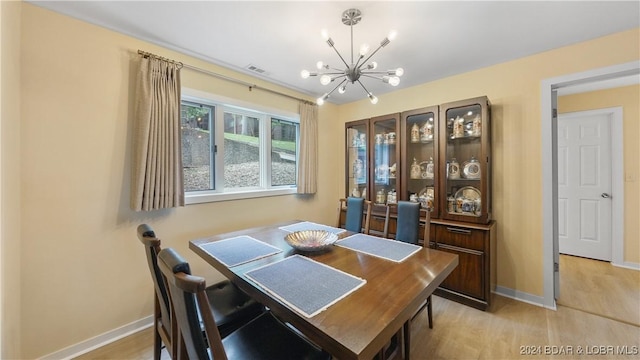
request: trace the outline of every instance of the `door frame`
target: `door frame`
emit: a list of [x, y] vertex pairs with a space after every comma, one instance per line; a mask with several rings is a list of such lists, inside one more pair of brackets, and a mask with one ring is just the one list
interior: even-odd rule
[[553, 107], [557, 94], [557, 89], [564, 87], [632, 75], [640, 74], [640, 60], [626, 63], [541, 80], [541, 112], [542, 164], [542, 208], [543, 230], [543, 288], [544, 292], [543, 307], [556, 310], [556, 295], [555, 265], [554, 258], [558, 257], [558, 245], [557, 184], [557, 156], [556, 152], [557, 136], [557, 130], [553, 120]]
[[[611, 172], [611, 247], [612, 252], [611, 263], [615, 265], [623, 265], [624, 259], [624, 206], [623, 153], [623, 107], [611, 107], [605, 108], [572, 112], [558, 114], [558, 117], [570, 118], [583, 116], [604, 115], [610, 116]], [[555, 150], [557, 154], [557, 143]], [[557, 299], [558, 295], [556, 292], [555, 296]]]

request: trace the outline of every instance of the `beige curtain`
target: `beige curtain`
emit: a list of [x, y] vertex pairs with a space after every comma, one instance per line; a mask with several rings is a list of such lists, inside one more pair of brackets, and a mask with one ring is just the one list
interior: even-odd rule
[[297, 185], [297, 192], [300, 194], [315, 194], [317, 190], [317, 180], [318, 130], [317, 112], [318, 106], [301, 102], [299, 106], [300, 116], [300, 148], [299, 163]]
[[184, 206], [184, 197], [182, 167], [180, 119], [180, 69], [181, 65], [151, 57], [141, 57], [140, 65], [137, 77], [135, 114], [133, 132], [133, 160], [131, 196], [131, 208], [136, 211], [143, 211]]

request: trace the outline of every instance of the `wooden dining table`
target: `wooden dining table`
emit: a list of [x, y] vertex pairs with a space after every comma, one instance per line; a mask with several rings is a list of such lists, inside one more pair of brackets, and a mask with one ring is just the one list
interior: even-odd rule
[[[433, 292], [458, 265], [458, 255], [427, 248], [422, 248], [401, 262], [391, 261], [339, 246], [333, 246], [330, 250], [317, 253], [298, 252], [283, 240], [288, 232], [279, 228], [297, 223], [299, 219], [270, 225], [250, 228], [190, 241], [188, 247], [253, 298], [267, 307], [278, 317], [292, 325], [312, 341], [336, 358], [341, 360], [374, 358], [401, 329], [407, 320], [411, 319]], [[246, 273], [269, 264], [281, 261], [296, 254], [302, 255], [320, 263], [365, 280], [365, 284], [324, 310], [311, 317], [304, 316], [250, 279]], [[202, 247], [210, 243], [243, 235], [247, 235], [282, 250], [278, 253], [232, 267], [227, 266]], [[344, 238], [355, 233], [346, 231], [337, 237]]]

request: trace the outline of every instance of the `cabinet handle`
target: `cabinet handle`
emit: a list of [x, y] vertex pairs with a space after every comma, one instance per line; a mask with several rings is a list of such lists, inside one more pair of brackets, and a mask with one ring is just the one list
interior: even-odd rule
[[461, 234], [469, 235], [471, 234], [471, 230], [465, 229], [456, 228], [450, 227], [446, 227], [447, 231], [449, 232]]
[[484, 252], [476, 250], [458, 247], [439, 243], [436, 249], [440, 250], [441, 249], [449, 250], [461, 253], [469, 254], [477, 256], [483, 256]]

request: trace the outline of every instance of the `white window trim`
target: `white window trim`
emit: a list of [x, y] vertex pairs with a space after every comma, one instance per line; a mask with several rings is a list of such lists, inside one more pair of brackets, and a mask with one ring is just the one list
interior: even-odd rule
[[[299, 114], [249, 103], [189, 88], [182, 88], [182, 100], [212, 105], [216, 106], [216, 119], [220, 119], [227, 105], [242, 113], [244, 108], [249, 113], [261, 112], [269, 115], [262, 115], [262, 117], [276, 117], [299, 123]], [[261, 188], [249, 189], [228, 189], [224, 192], [218, 190], [185, 192], [185, 205], [213, 202], [246, 199], [297, 194], [297, 185], [291, 186], [273, 186], [266, 190], [261, 178]], [[271, 153], [261, 151], [260, 159], [263, 175], [271, 177], [270, 170]], [[224, 154], [224, 132], [215, 130], [215, 136], [219, 154]], [[270, 121], [261, 121], [261, 134], [269, 134]], [[224, 173], [224, 161], [216, 161], [216, 174]], [[261, 150], [268, 139], [265, 137], [261, 137]], [[216, 188], [220, 188], [219, 183], [216, 178]]]
[[185, 193], [185, 205], [224, 201], [245, 199], [265, 197], [287, 195], [297, 194], [297, 187], [289, 187], [287, 188], [259, 189], [253, 190], [246, 190], [235, 192], [216, 193], [212, 192], [206, 192], [202, 191], [198, 192]]

